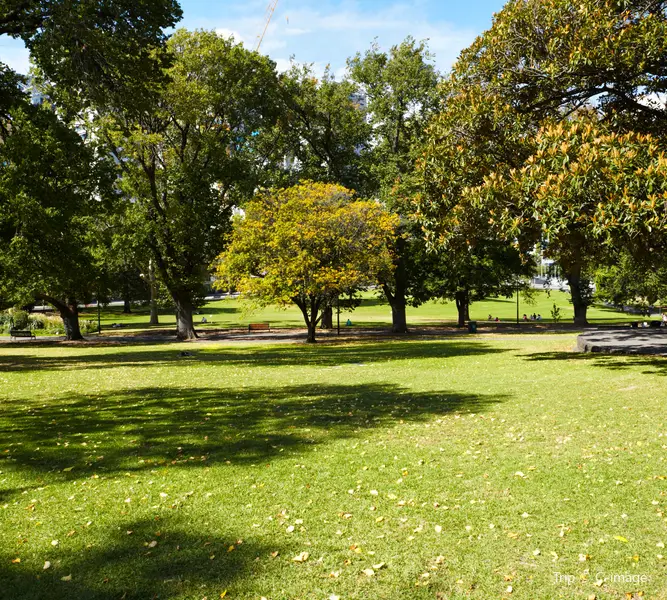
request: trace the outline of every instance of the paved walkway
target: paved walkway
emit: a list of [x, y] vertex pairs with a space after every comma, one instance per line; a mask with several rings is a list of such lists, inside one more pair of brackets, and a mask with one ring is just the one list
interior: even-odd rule
[[586, 332], [578, 336], [577, 345], [577, 350], [583, 352], [611, 354], [637, 354], [667, 356], [667, 328], [653, 329], [631, 329], [627, 328], [611, 330]]

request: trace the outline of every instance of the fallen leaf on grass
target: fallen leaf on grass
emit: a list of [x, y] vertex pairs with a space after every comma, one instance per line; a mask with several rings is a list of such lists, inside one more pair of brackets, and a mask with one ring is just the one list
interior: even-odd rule
[[17, 557], [18, 558], [16, 558], [11, 561], [13, 565], [14, 564], [18, 564], [21, 563], [21, 559]]
[[614, 540], [615, 539], [619, 541], [624, 543], [628, 543], [628, 539], [625, 538], [625, 537], [617, 535], [618, 536], [614, 536]]
[[50, 561], [45, 561], [43, 568], [45, 570], [49, 569], [51, 566], [51, 565]]
[[61, 578], [61, 581], [68, 582], [72, 580], [72, 574], [65, 576]]
[[292, 561], [295, 562], [299, 562], [301, 563], [307, 561], [309, 557], [309, 553], [307, 552], [303, 552], [293, 558]]
[[375, 575], [375, 571], [373, 569], [369, 568], [362, 570], [362, 573], [369, 577], [371, 577]]

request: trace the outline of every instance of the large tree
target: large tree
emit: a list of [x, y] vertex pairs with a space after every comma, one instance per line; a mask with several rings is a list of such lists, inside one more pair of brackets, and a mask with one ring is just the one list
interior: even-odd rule
[[408, 39], [384, 53], [375, 43], [365, 54], [358, 54], [347, 62], [351, 78], [367, 95], [369, 119], [373, 131], [370, 175], [372, 179], [372, 186], [380, 200], [394, 213], [402, 217], [401, 226], [394, 241], [395, 267], [392, 277], [383, 283], [383, 290], [392, 309], [392, 330], [396, 333], [407, 332], [406, 309], [415, 286], [421, 287], [423, 281], [413, 276], [416, 272], [414, 261], [422, 255], [422, 235], [419, 227], [411, 217], [413, 209], [405, 194], [398, 191], [413, 172], [416, 153], [424, 138], [425, 124], [437, 105], [437, 87], [440, 77], [434, 66], [426, 43]]
[[296, 304], [302, 312], [308, 331], [308, 343], [316, 342], [316, 328], [322, 318], [323, 310], [336, 298], [360, 287], [375, 284], [391, 270], [392, 260], [388, 243], [394, 233], [398, 219], [376, 202], [356, 200], [352, 191], [337, 185], [314, 183], [305, 183], [291, 188], [266, 191], [245, 206], [244, 215], [237, 220], [229, 246], [219, 259], [218, 275], [222, 286], [232, 284], [244, 295], [258, 304], [286, 306]]
[[143, 111], [107, 113], [99, 119], [99, 134], [116, 158], [125, 205], [125, 226], [148, 250], [161, 280], [168, 289], [176, 308], [178, 338], [194, 339], [193, 308], [203, 292], [208, 267], [223, 248], [224, 235], [230, 226], [233, 206], [252, 193], [260, 175], [261, 157], [255, 151], [263, 130], [273, 125], [276, 111], [276, 75], [274, 65], [270, 60], [212, 32], [178, 30], [167, 44], [173, 63], [167, 72], [169, 80], [155, 105]]
[[[601, 232], [593, 226], [583, 231], [576, 214], [559, 213], [523, 210], [531, 202], [507, 200], [502, 207], [495, 201], [475, 206], [465, 200], [466, 190], [493, 178], [516, 180], [527, 159], [537, 151], [539, 129], [566, 120], [583, 111], [594, 111], [610, 132], [640, 131], [663, 135], [666, 110], [659, 97], [667, 88], [666, 70], [667, 26], [665, 2], [586, 0], [576, 4], [562, 0], [547, 3], [536, 0], [511, 1], [494, 19], [493, 27], [463, 52], [449, 79], [443, 108], [432, 122], [421, 166], [425, 184], [418, 198], [419, 216], [433, 245], [447, 245], [450, 239], [471, 236], [504, 211], [506, 223], [516, 220], [525, 239], [534, 243], [541, 233], [548, 252], [560, 256], [562, 270], [569, 271], [578, 323], [585, 321], [589, 270], [598, 260], [615, 256], [608, 244], [606, 251], [595, 237]], [[615, 236], [615, 242], [642, 250], [645, 257], [656, 256], [649, 249], [662, 241], [656, 239], [656, 230], [640, 239], [640, 233], [648, 232], [626, 207], [626, 215], [615, 215], [625, 226], [625, 236]], [[562, 234], [567, 228], [574, 234], [559, 249], [554, 230]], [[568, 182], [583, 183], [564, 171], [560, 173]], [[551, 234], [545, 219], [553, 217]], [[609, 222], [610, 230], [618, 231], [617, 223]], [[636, 227], [633, 233], [626, 227], [631, 222]]]
[[589, 279], [596, 266], [615, 259], [614, 248], [631, 248], [638, 240], [643, 245], [653, 238], [659, 244], [667, 231], [667, 159], [658, 141], [647, 135], [631, 133], [619, 134], [610, 131], [595, 117], [580, 115], [576, 118], [558, 124], [544, 127], [535, 138], [536, 149], [521, 168], [508, 173], [489, 176], [481, 186], [467, 190], [466, 199], [473, 209], [488, 211], [493, 224], [504, 238], [528, 249], [544, 239], [544, 254], [558, 263], [571, 289], [575, 324], [585, 325], [590, 294]]
[[78, 317], [78, 303], [89, 299], [98, 289], [100, 274], [96, 258], [95, 223], [106, 209], [111, 180], [106, 158], [97, 156], [93, 148], [85, 145], [79, 135], [61, 123], [51, 111], [19, 102], [7, 111], [8, 125], [0, 129], [0, 268], [0, 296], [13, 304], [28, 304], [39, 298], [51, 303], [60, 312], [68, 340], [82, 340]]

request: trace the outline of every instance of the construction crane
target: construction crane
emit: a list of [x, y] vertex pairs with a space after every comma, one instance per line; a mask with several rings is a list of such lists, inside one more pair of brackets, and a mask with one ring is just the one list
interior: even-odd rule
[[265, 18], [264, 27], [262, 32], [260, 36], [258, 36], [258, 42], [256, 47], [256, 51], [259, 51], [264, 38], [272, 19], [279, 0], [270, 0], [265, 12]]

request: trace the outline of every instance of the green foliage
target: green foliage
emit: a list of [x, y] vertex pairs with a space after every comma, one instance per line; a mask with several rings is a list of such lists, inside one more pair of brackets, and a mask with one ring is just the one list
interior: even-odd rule
[[280, 306], [297, 305], [302, 312], [313, 342], [315, 328], [322, 318], [320, 312], [338, 296], [348, 294], [354, 289], [376, 283], [391, 270], [391, 256], [388, 245], [399, 220], [388, 213], [376, 202], [355, 200], [352, 192], [340, 186], [309, 182], [295, 187], [264, 192], [245, 206], [244, 216], [236, 221], [229, 248], [218, 259], [219, 287], [227, 289], [230, 284], [261, 305], [276, 304]]
[[8, 119], [0, 130], [0, 163], [4, 164], [0, 176], [0, 296], [10, 304], [23, 305], [41, 297], [67, 313], [67, 306], [89, 298], [99, 276], [94, 251], [96, 243], [94, 222], [105, 214], [111, 180], [106, 157], [97, 155], [93, 146], [86, 146], [79, 135], [67, 127], [50, 111], [19, 101], [8, 110]]
[[551, 310], [551, 316], [552, 320], [556, 323], [560, 322], [561, 318], [561, 310], [559, 306], [554, 302], [553, 306]]
[[667, 1], [646, 2], [641, 0], [582, 0], [574, 4], [567, 0], [544, 2], [540, 0], [512, 0], [495, 16], [492, 28], [480, 37], [463, 53], [454, 71], [463, 82], [483, 84], [489, 95], [499, 95], [519, 112], [532, 115], [539, 120], [549, 117], [561, 118], [574, 108], [587, 104], [596, 104], [608, 114], [619, 126], [645, 132], [662, 133], [666, 116], [664, 105], [653, 95], [667, 92], [666, 68], [667, 64]]
[[595, 274], [595, 280], [598, 299], [606, 301], [615, 305], [628, 305], [646, 308], [651, 305], [667, 303], [667, 274], [662, 267], [653, 267], [651, 263], [660, 263], [660, 256], [654, 256], [650, 264], [645, 259], [639, 260], [627, 251], [619, 254], [616, 259], [615, 264], [600, 268]]
[[[64, 335], [66, 331], [61, 318], [51, 314], [31, 313], [21, 310], [11, 309], [0, 313], [0, 332], [8, 335], [11, 329], [28, 330], [54, 336], [60, 335]], [[80, 327], [81, 333], [86, 334], [95, 333], [98, 329], [97, 322], [91, 319], [85, 319], [80, 321]]]
[[373, 133], [373, 144], [371, 173], [380, 197], [390, 209], [400, 214], [408, 215], [412, 212], [400, 201], [402, 197], [395, 193], [396, 183], [412, 171], [414, 151], [423, 136], [425, 124], [437, 105], [437, 87], [440, 77], [433, 64], [433, 58], [426, 41], [418, 42], [409, 36], [403, 43], [394, 46], [387, 52], [383, 52], [375, 42], [365, 54], [359, 54], [347, 61], [351, 79], [367, 94], [369, 119]]
[[52, 93], [64, 92], [68, 96], [76, 95], [103, 104], [111, 101], [124, 105], [127, 97], [136, 99], [146, 92], [147, 85], [154, 80], [161, 63], [152, 50], [163, 45], [166, 39], [164, 29], [174, 26], [182, 15], [177, 0], [7, 0], [0, 5], [0, 34], [22, 39], [30, 51], [32, 60], [42, 69], [47, 79], [59, 85]]
[[357, 104], [358, 85], [348, 80], [336, 81], [327, 68], [322, 79], [318, 80], [310, 66], [296, 64], [280, 77], [279, 96], [282, 109], [278, 124], [263, 142], [271, 148], [274, 163], [279, 163], [279, 171], [285, 171], [276, 181], [291, 185], [307, 180], [339, 184], [363, 194], [369, 190], [368, 160], [372, 129], [367, 120], [367, 112]]

